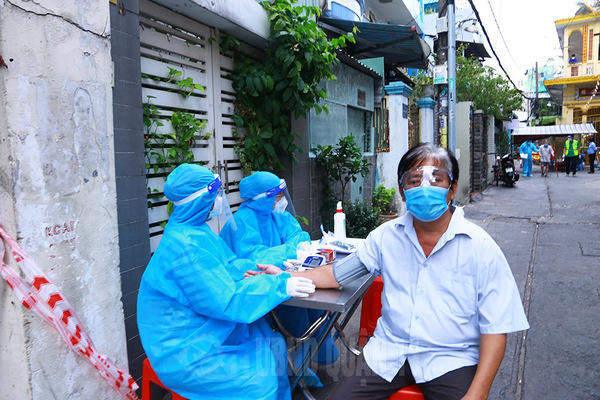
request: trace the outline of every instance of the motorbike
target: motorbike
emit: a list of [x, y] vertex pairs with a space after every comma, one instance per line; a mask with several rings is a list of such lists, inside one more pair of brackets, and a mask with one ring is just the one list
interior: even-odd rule
[[505, 186], [510, 187], [514, 187], [515, 183], [519, 180], [519, 175], [516, 171], [513, 159], [511, 153], [501, 156], [503, 157], [497, 156], [494, 165], [493, 164], [494, 181], [497, 187], [501, 180]]

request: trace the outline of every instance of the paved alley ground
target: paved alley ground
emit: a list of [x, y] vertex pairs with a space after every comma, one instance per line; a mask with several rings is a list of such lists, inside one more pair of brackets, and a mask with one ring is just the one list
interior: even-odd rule
[[[580, 170], [575, 177], [551, 172], [547, 178], [541, 177], [539, 166], [534, 166], [534, 177], [521, 179], [514, 188], [491, 186], [464, 208], [467, 218], [481, 226], [496, 240], [509, 261], [522, 296], [531, 327], [529, 331], [510, 335], [504, 361], [490, 393], [490, 399], [565, 400], [600, 400], [600, 173], [590, 174]], [[342, 348], [342, 358], [332, 366], [318, 367], [318, 373], [325, 386], [321, 388], [310, 388], [316, 399], [325, 399], [337, 380], [341, 378], [355, 357]], [[357, 340], [360, 309], [345, 330], [353, 343]], [[304, 399], [303, 395], [297, 390], [293, 396], [293, 400]]]

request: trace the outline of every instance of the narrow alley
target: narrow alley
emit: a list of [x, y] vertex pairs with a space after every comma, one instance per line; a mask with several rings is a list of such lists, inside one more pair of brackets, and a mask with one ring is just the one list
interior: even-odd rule
[[574, 177], [554, 172], [549, 173], [547, 178], [542, 178], [539, 167], [534, 166], [534, 176], [520, 180], [514, 189], [498, 186], [489, 188], [484, 192], [482, 200], [468, 205], [465, 210], [467, 217], [481, 226], [495, 239], [506, 255], [522, 293], [531, 328], [525, 335], [512, 335], [503, 364], [492, 389], [489, 399], [600, 399], [600, 340], [598, 336], [600, 315], [600, 176], [581, 171]]

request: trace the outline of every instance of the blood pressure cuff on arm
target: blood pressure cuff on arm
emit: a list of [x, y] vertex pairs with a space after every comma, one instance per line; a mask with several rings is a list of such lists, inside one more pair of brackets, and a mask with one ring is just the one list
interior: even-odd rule
[[333, 269], [334, 276], [338, 284], [343, 287], [345, 285], [357, 279], [370, 273], [364, 264], [360, 260], [356, 252], [351, 254], [342, 260], [334, 264]]

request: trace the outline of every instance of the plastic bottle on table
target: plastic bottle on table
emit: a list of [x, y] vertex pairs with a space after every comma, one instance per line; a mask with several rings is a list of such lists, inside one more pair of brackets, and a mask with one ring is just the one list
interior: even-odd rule
[[337, 211], [334, 215], [334, 237], [336, 241], [344, 241], [346, 238], [346, 217], [343, 211], [342, 207], [342, 203], [340, 200], [337, 204]]

